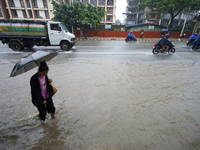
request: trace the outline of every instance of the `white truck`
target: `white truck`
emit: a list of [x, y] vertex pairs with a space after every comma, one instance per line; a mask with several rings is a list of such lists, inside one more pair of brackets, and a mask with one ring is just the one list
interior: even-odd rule
[[32, 48], [34, 45], [39, 46], [61, 46], [59, 47], [63, 50], [69, 51], [68, 50], [73, 47], [76, 42], [75, 39], [75, 35], [70, 33], [64, 24], [65, 23], [59, 22], [48, 21], [46, 22], [38, 22], [26, 20], [22, 21], [4, 20], [0, 20], [0, 40], [1, 40], [3, 44], [7, 43], [9, 47], [15, 51], [23, 51], [25, 47], [26, 48]]

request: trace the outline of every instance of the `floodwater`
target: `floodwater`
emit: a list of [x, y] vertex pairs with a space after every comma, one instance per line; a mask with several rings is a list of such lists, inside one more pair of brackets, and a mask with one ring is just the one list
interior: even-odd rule
[[31, 102], [30, 87], [29, 82], [31, 76], [38, 70], [36, 68], [28, 72], [13, 78], [9, 78], [10, 73], [17, 59], [13, 60], [0, 59], [0, 99], [1, 103], [0, 108], [0, 149], [13, 150], [17, 149], [36, 150], [72, 150], [76, 149], [81, 150], [123, 150], [143, 150], [141, 149], [154, 150], [162, 149], [169, 150], [193, 150], [200, 149], [200, 83], [200, 62], [197, 55], [192, 55], [195, 59], [191, 58], [181, 59], [177, 51], [169, 60], [167, 55], [165, 60], [161, 62], [160, 58], [166, 56], [156, 56], [150, 55], [144, 57], [152, 57], [154, 61], [138, 61], [138, 57], [143, 57], [143, 53], [137, 56], [133, 55], [127, 58], [114, 57], [110, 54], [104, 54], [105, 57], [87, 54], [87, 56], [79, 54], [60, 54], [48, 63], [50, 69], [49, 76], [58, 90], [56, 94], [53, 98], [56, 109], [56, 119], [51, 119], [49, 114], [45, 122], [39, 120], [36, 116], [38, 112]]

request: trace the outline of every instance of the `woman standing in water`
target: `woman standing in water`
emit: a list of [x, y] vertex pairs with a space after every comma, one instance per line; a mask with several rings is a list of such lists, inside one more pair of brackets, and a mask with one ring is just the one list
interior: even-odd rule
[[50, 113], [51, 113], [51, 117], [54, 118], [55, 110], [55, 109], [52, 98], [53, 94], [52, 91], [52, 87], [50, 84], [52, 81], [52, 79], [49, 79], [47, 76], [47, 72], [48, 74], [49, 69], [45, 61], [44, 61], [42, 62], [41, 62], [37, 73], [32, 76], [30, 81], [31, 89], [32, 102], [37, 108], [39, 112], [39, 117], [40, 119], [45, 121], [45, 119], [47, 112]]

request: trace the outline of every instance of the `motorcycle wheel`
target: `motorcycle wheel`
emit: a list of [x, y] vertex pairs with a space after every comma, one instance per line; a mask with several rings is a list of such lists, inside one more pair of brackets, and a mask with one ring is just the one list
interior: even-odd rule
[[152, 50], [152, 52], [155, 56], [156, 55], [159, 53], [159, 49], [155, 48]]
[[170, 49], [168, 50], [168, 54], [173, 55], [175, 52], [175, 48]]
[[195, 50], [197, 49], [196, 46], [192, 46], [192, 49]]
[[125, 39], [126, 44], [128, 41], [128, 39]]

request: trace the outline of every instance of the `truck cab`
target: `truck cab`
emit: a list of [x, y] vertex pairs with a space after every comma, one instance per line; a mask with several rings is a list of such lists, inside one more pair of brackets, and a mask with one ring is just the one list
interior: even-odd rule
[[64, 50], [68, 50], [74, 46], [75, 42], [75, 35], [71, 34], [66, 27], [64, 23], [60, 22], [56, 22], [48, 21], [47, 24], [47, 28], [50, 45], [60, 45], [61, 49]]

